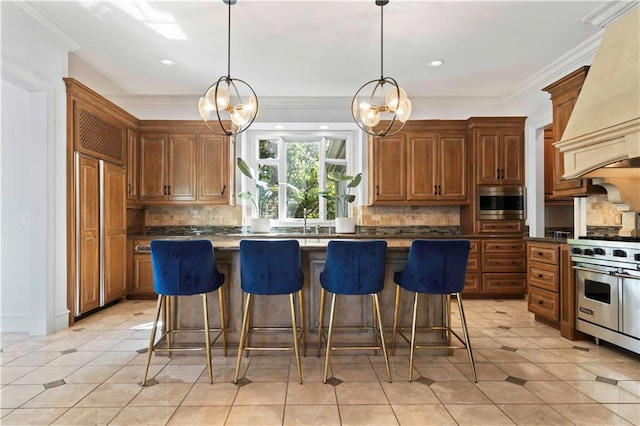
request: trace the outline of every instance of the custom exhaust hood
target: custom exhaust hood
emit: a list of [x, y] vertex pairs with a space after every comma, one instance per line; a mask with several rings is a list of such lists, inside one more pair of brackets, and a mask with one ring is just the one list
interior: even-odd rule
[[594, 177], [599, 176], [598, 170], [608, 169], [605, 174], [612, 173], [611, 167], [603, 167], [609, 165], [616, 167], [635, 167], [640, 153], [640, 7], [635, 7], [606, 28], [606, 30], [561, 140], [553, 144], [564, 154], [564, 178], [575, 178], [587, 174]]

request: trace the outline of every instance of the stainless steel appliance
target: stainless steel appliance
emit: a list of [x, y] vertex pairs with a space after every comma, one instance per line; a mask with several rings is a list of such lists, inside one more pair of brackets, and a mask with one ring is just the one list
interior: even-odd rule
[[596, 343], [601, 339], [640, 354], [640, 238], [615, 237], [597, 238], [590, 237], [586, 239], [568, 239], [572, 252], [571, 259], [574, 266], [577, 290], [576, 288], [577, 329], [596, 338]]
[[522, 220], [526, 218], [526, 203], [525, 188], [520, 186], [488, 186], [477, 188], [477, 220]]

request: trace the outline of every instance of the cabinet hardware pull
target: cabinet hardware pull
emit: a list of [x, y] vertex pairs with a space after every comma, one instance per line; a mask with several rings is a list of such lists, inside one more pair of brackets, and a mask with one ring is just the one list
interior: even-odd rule
[[537, 303], [540, 305], [543, 305], [545, 303], [541, 300], [540, 299]]
[[166, 195], [171, 195], [171, 185], [168, 185], [168, 194]]
[[537, 277], [539, 278], [543, 278], [544, 277], [543, 274], [538, 274]]
[[379, 194], [379, 187], [380, 186], [376, 185], [376, 196], [380, 195]]
[[437, 195], [437, 185], [434, 185], [433, 194], [436, 195]]
[[496, 169], [496, 173], [497, 179], [500, 179], [500, 169]]
[[223, 185], [221, 192], [221, 196], [222, 194], [223, 196], [226, 189], [226, 185]]
[[438, 185], [438, 195], [442, 195], [441, 186], [442, 185]]
[[167, 195], [167, 187], [165, 184], [163, 187], [163, 195]]
[[128, 193], [131, 194], [132, 192], [132, 187], [130, 183], [128, 185]]
[[538, 252], [537, 255], [538, 256], [542, 257], [543, 255], [543, 253], [542, 252]]

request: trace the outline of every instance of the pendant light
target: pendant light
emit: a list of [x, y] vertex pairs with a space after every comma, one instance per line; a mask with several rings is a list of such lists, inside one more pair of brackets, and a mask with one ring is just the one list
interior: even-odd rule
[[381, 78], [369, 81], [360, 87], [353, 98], [352, 105], [352, 116], [357, 125], [368, 134], [379, 137], [390, 136], [401, 130], [411, 113], [412, 105], [405, 92], [392, 77], [385, 77], [383, 71], [383, 10], [385, 5], [389, 3], [389, 0], [376, 0], [375, 4], [380, 7], [381, 17]]
[[[231, 78], [230, 69], [231, 6], [236, 4], [237, 0], [222, 0], [228, 7], [228, 66], [227, 75], [221, 77], [206, 90], [204, 94], [199, 100], [199, 113], [205, 124], [211, 131], [219, 135], [234, 136], [246, 130], [255, 120], [258, 110], [258, 101], [255, 93], [249, 84], [242, 80], [235, 78]], [[223, 120], [232, 121], [230, 128], [225, 127]]]

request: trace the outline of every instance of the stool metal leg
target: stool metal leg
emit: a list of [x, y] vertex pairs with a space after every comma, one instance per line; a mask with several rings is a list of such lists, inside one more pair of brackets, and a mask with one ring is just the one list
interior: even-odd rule
[[381, 317], [380, 312], [379, 299], [378, 294], [372, 294], [375, 306], [375, 311], [377, 312], [378, 326], [379, 327], [381, 344], [383, 351], [388, 378], [389, 383], [392, 382], [389, 363], [388, 355], [384, 338], [384, 331], [382, 325]]
[[306, 350], [307, 346], [306, 339], [307, 334], [306, 331], [306, 326], [304, 304], [303, 292], [302, 288], [299, 292], [298, 291], [299, 295], [298, 301], [299, 307], [298, 306], [301, 326], [302, 336], [302, 341], [303, 349], [302, 347], [303, 356], [307, 357], [306, 356]]
[[395, 300], [394, 315], [394, 319], [392, 333], [392, 353], [395, 354], [396, 340], [397, 333], [398, 329], [399, 309], [400, 301], [400, 286], [396, 284]]
[[172, 308], [173, 296], [166, 296], [165, 302], [166, 324], [166, 339], [168, 351], [168, 356], [172, 358], [172, 353], [171, 349], [172, 345], [173, 327], [172, 314]]
[[207, 362], [208, 371], [210, 384], [213, 384], [213, 379], [211, 361], [211, 344], [209, 323], [208, 308], [207, 294], [203, 292], [202, 296], [203, 302], [203, 316], [205, 335], [205, 343]]
[[248, 319], [251, 300], [251, 293], [247, 293], [247, 298], [245, 302], [245, 306], [242, 325], [238, 351], [237, 357], [237, 361], [235, 378], [233, 383], [237, 384], [244, 345], [248, 332]]
[[322, 336], [324, 325], [324, 309], [325, 305], [326, 291], [321, 287], [320, 302], [319, 322], [318, 329], [318, 334], [317, 353], [317, 357], [320, 356]]
[[457, 293], [456, 296], [457, 301], [461, 319], [466, 348], [472, 371], [473, 376], [474, 378], [474, 382], [477, 383], [477, 376], [473, 357], [468, 331], [460, 293]]
[[162, 303], [165, 297], [162, 295], [158, 295], [156, 313], [150, 337], [148, 349], [147, 356], [145, 371], [142, 383], [143, 388], [146, 385], [147, 377], [151, 359], [154, 349], [156, 332], [162, 306]]
[[414, 304], [412, 322], [411, 338], [410, 349], [410, 361], [409, 382], [412, 382], [413, 370], [414, 359], [416, 344], [416, 333], [417, 313], [419, 294], [418, 292], [414, 292]]
[[296, 316], [296, 311], [294, 298], [294, 294], [292, 292], [289, 296], [290, 300], [291, 315], [292, 323], [292, 327], [294, 347], [297, 368], [299, 376], [300, 383], [302, 384], [302, 374], [300, 361], [300, 357], [298, 343], [298, 332], [297, 334], [298, 322]]
[[[373, 327], [373, 347], [378, 346], [377, 337], [378, 339], [378, 332], [377, 317], [378, 311], [377, 313], [374, 297], [372, 297], [371, 300], [372, 313]], [[374, 355], [377, 356], [377, 350], [374, 350]]]
[[223, 342], [223, 354], [226, 359], [227, 356], [227, 334], [225, 316], [224, 301], [224, 297], [223, 286], [220, 286], [218, 289], [220, 318], [221, 330]]
[[[246, 338], [247, 344], [246, 342], [245, 346], [251, 346], [250, 341], [251, 343], [251, 333], [249, 332], [251, 329], [252, 320], [253, 306], [254, 300], [250, 296], [249, 301], [250, 299], [248, 310], [247, 324], [246, 328], [247, 330]], [[249, 350], [246, 350], [245, 356], [248, 358], [249, 356]]]
[[326, 349], [325, 354], [325, 360], [324, 377], [323, 381], [326, 385], [327, 379], [330, 359], [331, 349], [331, 342], [333, 327], [335, 308], [336, 294], [332, 294], [332, 299], [330, 311], [329, 327], [327, 337]]

